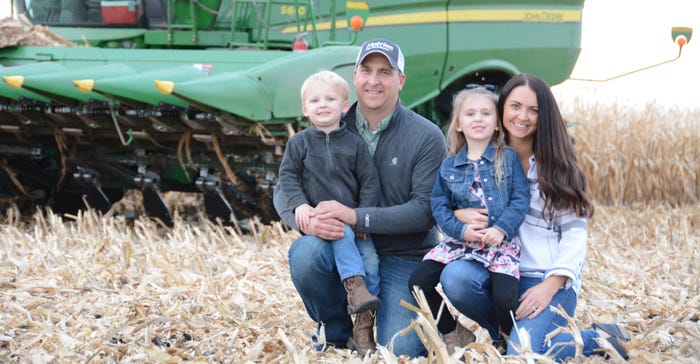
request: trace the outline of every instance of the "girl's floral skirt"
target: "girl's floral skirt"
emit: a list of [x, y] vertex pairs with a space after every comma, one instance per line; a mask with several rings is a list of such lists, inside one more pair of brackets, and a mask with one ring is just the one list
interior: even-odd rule
[[509, 241], [505, 240], [498, 246], [493, 246], [478, 242], [464, 242], [447, 237], [425, 255], [424, 260], [432, 260], [446, 264], [457, 259], [474, 260], [481, 262], [490, 272], [506, 274], [519, 278], [519, 262], [521, 246], [518, 236]]

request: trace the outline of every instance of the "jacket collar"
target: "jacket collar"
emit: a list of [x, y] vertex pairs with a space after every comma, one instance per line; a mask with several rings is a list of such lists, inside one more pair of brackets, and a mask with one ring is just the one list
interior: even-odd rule
[[[341, 120], [339, 128], [336, 129], [330, 132], [329, 135], [331, 137], [338, 135], [341, 135], [347, 129], [346, 125], [347, 123], [343, 120]], [[325, 138], [326, 134], [325, 132], [321, 130], [316, 127], [311, 123], [309, 123], [309, 125], [308, 129], [311, 129], [313, 135]]]
[[[357, 101], [352, 104], [348, 111], [341, 120], [345, 121], [348, 125], [348, 129], [352, 130], [357, 132], [357, 128], [356, 123], [357, 117], [356, 113], [359, 111], [357, 109], [358, 103]], [[401, 120], [404, 110], [403, 105], [400, 99], [399, 99], [393, 112], [390, 120], [389, 124], [385, 130], [392, 128], [393, 125], [397, 123], [396, 120]]]
[[[492, 163], [495, 159], [496, 147], [494, 143], [490, 142], [483, 154], [482, 153], [481, 159], [485, 159]], [[458, 153], [455, 157], [454, 162], [454, 166], [458, 166], [463, 165], [468, 163], [467, 156], [467, 149], [466, 144]]]

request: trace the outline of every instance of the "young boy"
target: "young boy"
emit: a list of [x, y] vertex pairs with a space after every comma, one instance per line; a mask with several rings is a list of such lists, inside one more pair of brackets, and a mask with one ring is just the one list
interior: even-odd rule
[[[346, 129], [345, 123], [340, 120], [349, 107], [349, 84], [341, 77], [332, 71], [322, 71], [308, 77], [301, 87], [302, 111], [310, 121], [310, 127], [296, 134], [288, 141], [279, 172], [280, 186], [289, 202], [289, 206], [294, 213], [297, 226], [303, 231], [307, 228], [315, 206], [320, 202], [330, 200], [338, 201], [349, 207], [368, 207], [377, 206], [379, 202], [379, 178], [367, 145], [362, 138]], [[347, 293], [348, 313], [353, 314], [375, 309], [381, 304], [377, 297], [379, 289], [378, 257], [370, 236], [356, 238], [350, 226], [346, 225], [344, 237], [331, 242], [333, 249], [336, 267]], [[352, 334], [353, 346], [359, 349], [374, 350], [376, 345], [373, 338]]]

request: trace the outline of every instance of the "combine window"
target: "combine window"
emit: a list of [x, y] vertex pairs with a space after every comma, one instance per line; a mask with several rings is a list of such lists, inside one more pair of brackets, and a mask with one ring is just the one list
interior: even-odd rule
[[[90, 27], [106, 25], [121, 27], [135, 27], [142, 24], [144, 16], [144, 2], [140, 0], [20, 0], [26, 14], [31, 21], [36, 24], [63, 26]], [[158, 12], [158, 9], [149, 9], [156, 6], [163, 15], [165, 11], [165, 0], [148, 0], [149, 11]]]

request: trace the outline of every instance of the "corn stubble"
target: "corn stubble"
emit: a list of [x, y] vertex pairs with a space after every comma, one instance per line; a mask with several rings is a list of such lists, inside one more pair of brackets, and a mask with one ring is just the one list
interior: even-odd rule
[[[122, 211], [138, 210], [138, 194], [130, 194], [104, 217], [92, 211], [62, 218], [46, 210], [24, 218], [14, 207], [5, 211], [0, 224], [0, 361], [50, 363], [76, 362], [97, 363], [193, 362], [250, 363], [431, 363], [464, 362], [517, 363], [550, 362], [552, 358], [535, 354], [525, 346], [520, 356], [500, 355], [490, 344], [490, 338], [477, 324], [454, 311], [460, 323], [474, 331], [476, 340], [448, 356], [427, 305], [417, 291], [418, 302], [402, 304], [416, 313], [416, 320], [403, 332], [416, 331], [431, 353], [427, 358], [411, 359], [392, 355], [390, 344], [364, 359], [345, 350], [315, 351], [310, 336], [315, 330], [289, 278], [287, 250], [298, 234], [277, 223], [268, 226], [253, 222], [245, 234], [241, 228], [209, 223], [202, 212], [200, 196], [173, 194], [165, 199], [173, 207], [175, 225], [170, 229], [143, 217], [129, 218]], [[692, 362], [700, 358], [700, 233], [700, 209], [698, 205], [700, 145], [700, 113], [663, 110], [652, 105], [637, 112], [596, 106], [576, 109], [571, 116], [581, 124], [570, 129], [596, 205], [596, 214], [589, 222], [590, 235], [583, 286], [575, 318], [567, 318], [568, 326], [557, 330], [574, 333], [596, 321], [616, 321], [626, 325], [632, 337], [627, 346], [632, 363]], [[604, 363], [602, 357], [577, 357], [573, 363]], [[452, 311], [448, 303], [441, 314]]]

